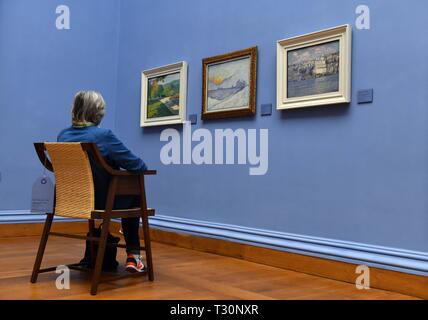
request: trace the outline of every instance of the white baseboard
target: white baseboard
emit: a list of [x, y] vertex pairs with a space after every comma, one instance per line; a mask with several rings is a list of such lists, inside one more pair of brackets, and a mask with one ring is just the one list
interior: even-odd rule
[[[369, 266], [421, 275], [428, 276], [428, 253], [352, 242], [279, 232], [204, 221], [158, 215], [149, 219], [151, 226], [156, 228], [194, 234], [207, 237], [216, 238], [269, 248], [312, 256], [359, 264], [364, 264]], [[23, 210], [17, 211], [0, 211], [0, 223], [39, 223], [45, 220], [45, 214], [36, 214]], [[56, 217], [58, 222], [65, 218]], [[64, 221], [73, 221], [69, 218]], [[84, 221], [76, 219], [75, 221]]]

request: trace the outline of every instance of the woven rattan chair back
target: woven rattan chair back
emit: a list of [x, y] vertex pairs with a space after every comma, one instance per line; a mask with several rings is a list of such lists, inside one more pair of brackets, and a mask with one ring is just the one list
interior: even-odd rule
[[51, 160], [56, 182], [56, 192], [55, 215], [66, 217], [90, 219], [92, 211], [94, 210], [94, 185], [90, 162], [87, 152], [83, 150], [81, 143], [44, 143]]

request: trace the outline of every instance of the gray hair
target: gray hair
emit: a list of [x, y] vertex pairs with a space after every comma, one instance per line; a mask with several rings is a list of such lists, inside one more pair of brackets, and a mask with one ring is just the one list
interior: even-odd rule
[[99, 92], [93, 91], [80, 91], [75, 95], [72, 110], [72, 121], [73, 125], [85, 125], [92, 124], [99, 125], [104, 115], [105, 111], [105, 102], [102, 96]]

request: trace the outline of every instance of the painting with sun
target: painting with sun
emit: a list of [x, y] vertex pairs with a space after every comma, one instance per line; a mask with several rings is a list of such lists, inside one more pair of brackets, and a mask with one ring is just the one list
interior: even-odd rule
[[203, 60], [203, 102], [202, 119], [224, 118], [228, 117], [249, 116], [255, 114], [256, 67], [257, 59], [257, 47], [246, 49], [218, 56], [207, 58]]

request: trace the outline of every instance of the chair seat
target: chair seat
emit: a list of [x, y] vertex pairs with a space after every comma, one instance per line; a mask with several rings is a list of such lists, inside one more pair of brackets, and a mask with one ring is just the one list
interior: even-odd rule
[[[111, 218], [120, 218], [137, 217], [141, 217], [141, 208], [137, 207], [137, 208], [126, 209], [120, 210], [112, 210], [111, 214]], [[94, 219], [103, 219], [105, 214], [105, 210], [93, 210], [91, 214], [91, 218]], [[148, 216], [154, 216], [155, 214], [155, 209], [149, 208], [147, 210]]]

